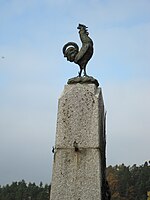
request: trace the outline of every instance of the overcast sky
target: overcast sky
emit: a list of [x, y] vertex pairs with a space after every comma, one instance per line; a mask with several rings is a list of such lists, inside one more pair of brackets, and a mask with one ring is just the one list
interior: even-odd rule
[[82, 23], [89, 27], [90, 36], [94, 42], [94, 54], [88, 65], [87, 70], [88, 74], [99, 80], [100, 86], [103, 91], [103, 95], [107, 112], [107, 165], [114, 165], [123, 163], [127, 165], [141, 164], [150, 159], [150, 66], [150, 0], [144, 0], [56, 0], [0, 0], [0, 185], [25, 179], [25, 181], [50, 183], [51, 179], [53, 154], [51, 152], [52, 147], [55, 143], [55, 136], [57, 109], [57, 105], [58, 99], [68, 79], [77, 75], [78, 71], [78, 66], [65, 60], [62, 54], [62, 47], [66, 42], [73, 41], [81, 45], [79, 38], [77, 27], [78, 23]]

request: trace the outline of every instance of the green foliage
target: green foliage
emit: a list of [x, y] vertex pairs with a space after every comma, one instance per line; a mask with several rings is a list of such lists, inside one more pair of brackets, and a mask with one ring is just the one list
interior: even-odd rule
[[[111, 200], [146, 200], [147, 198], [147, 192], [150, 191], [150, 162], [146, 162], [142, 165], [138, 167], [135, 163], [133, 166], [126, 166], [123, 164], [114, 166], [114, 167], [111, 166], [107, 167], [106, 173], [108, 182], [110, 187], [112, 197]], [[46, 184], [45, 186], [41, 181], [38, 187], [35, 183], [29, 183], [27, 184], [23, 179], [22, 181], [16, 182], [12, 182], [12, 185], [0, 186], [0, 200], [49, 200], [49, 196], [50, 186]]]
[[146, 200], [147, 198], [147, 192], [150, 191], [150, 162], [145, 162], [144, 164], [138, 167], [134, 164], [132, 167], [123, 165], [125, 164], [113, 166], [115, 167], [109, 166], [107, 169], [107, 179], [109, 183], [110, 188], [112, 197], [112, 200]]
[[40, 186], [38, 186], [34, 183], [32, 183], [26, 184], [24, 180], [23, 180], [19, 182], [14, 182], [10, 185], [7, 184], [6, 186], [0, 187], [0, 200], [49, 200], [49, 189], [51, 187], [46, 184], [44, 187], [41, 181], [40, 184]]

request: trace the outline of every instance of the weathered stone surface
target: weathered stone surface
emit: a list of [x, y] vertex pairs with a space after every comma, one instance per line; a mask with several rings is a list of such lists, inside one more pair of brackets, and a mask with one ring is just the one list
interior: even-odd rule
[[[56, 140], [54, 158], [52, 183], [50, 200], [101, 200], [102, 170], [101, 172], [102, 151], [103, 125], [104, 119], [104, 106], [102, 96], [101, 89], [96, 87], [95, 84], [81, 84], [77, 83], [79, 84], [66, 85], [64, 90], [59, 100], [57, 122]], [[77, 144], [77, 150], [75, 150], [74, 142]]]
[[68, 149], [62, 150], [60, 149], [56, 151], [56, 153], [53, 171], [53, 179], [51, 196], [51, 200], [79, 200], [77, 199], [84, 200], [99, 200], [100, 198], [101, 192], [100, 177], [101, 179], [100, 169], [100, 165], [99, 160], [100, 162], [99, 153], [99, 149], [80, 149], [79, 152], [75, 152], [74, 149]]
[[99, 122], [100, 112], [99, 114], [100, 105], [103, 113], [103, 102], [100, 88], [98, 88], [93, 84], [87, 84], [83, 85], [79, 84], [75, 84], [70, 86], [70, 85], [65, 86], [65, 89], [59, 101], [57, 124], [56, 144], [57, 148], [71, 148], [75, 140], [77, 142], [79, 146], [86, 148], [88, 147], [93, 148], [91, 147], [98, 148], [99, 146], [99, 132], [100, 126]]

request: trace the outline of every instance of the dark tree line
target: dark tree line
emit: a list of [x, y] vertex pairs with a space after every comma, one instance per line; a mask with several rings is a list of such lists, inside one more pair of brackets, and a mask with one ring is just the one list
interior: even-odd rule
[[0, 200], [49, 200], [49, 196], [50, 186], [49, 187], [46, 183], [43, 187], [42, 181], [38, 187], [35, 183], [31, 183], [27, 184], [23, 179], [22, 181], [16, 182], [14, 182], [10, 185], [7, 184], [6, 186], [0, 187]]
[[[124, 164], [120, 165], [112, 166], [107, 167], [106, 173], [111, 193], [111, 200], [146, 200], [147, 198], [147, 192], [150, 191], [150, 161], [149, 161], [140, 166], [135, 165], [131, 166], [125, 166]], [[0, 186], [0, 200], [49, 200], [50, 186], [46, 184], [44, 185], [43, 186], [42, 181], [38, 186], [34, 183], [28, 183], [28, 184], [23, 180], [18, 182], [14, 182], [10, 185]]]
[[147, 198], [147, 192], [150, 191], [150, 160], [149, 162], [145, 162], [144, 164], [140, 166], [136, 166], [136, 164], [132, 166], [125, 166], [124, 164], [120, 165], [117, 165], [113, 167], [111, 166], [107, 167], [107, 171], [106, 169], [107, 174], [107, 178], [111, 192], [111, 200], [146, 200]]

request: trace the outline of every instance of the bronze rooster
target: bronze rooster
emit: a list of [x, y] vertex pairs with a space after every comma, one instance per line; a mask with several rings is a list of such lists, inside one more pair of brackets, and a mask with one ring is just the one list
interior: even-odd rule
[[68, 61], [73, 62], [79, 65], [80, 68], [79, 75], [77, 76], [81, 77], [82, 71], [83, 69], [84, 71], [84, 76], [87, 76], [86, 70], [86, 66], [88, 62], [91, 58], [93, 54], [93, 43], [92, 39], [88, 36], [89, 34], [87, 30], [88, 27], [82, 24], [78, 24], [80, 25], [76, 28], [79, 29], [79, 33], [82, 44], [80, 51], [79, 52], [79, 48], [77, 44], [73, 42], [68, 42], [68, 43], [64, 45], [63, 50], [64, 57], [66, 57]]

